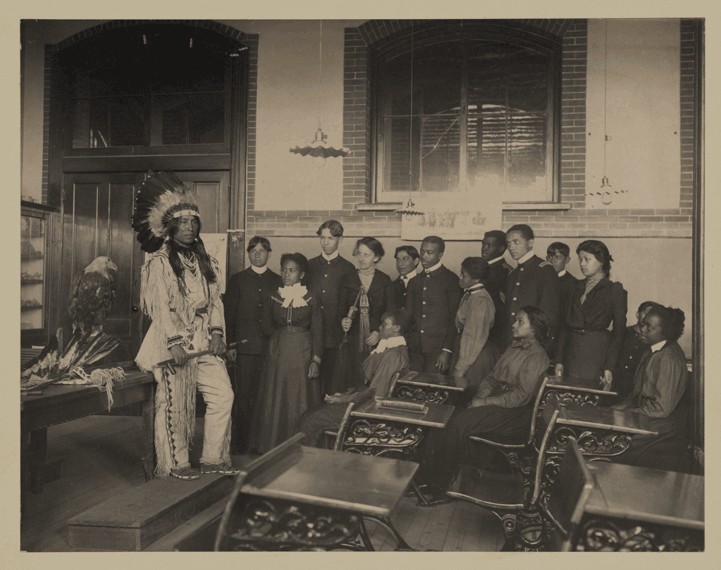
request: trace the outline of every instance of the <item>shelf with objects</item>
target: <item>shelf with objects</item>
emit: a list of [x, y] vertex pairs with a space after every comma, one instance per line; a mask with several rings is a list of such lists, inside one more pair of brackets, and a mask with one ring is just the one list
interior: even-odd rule
[[21, 260], [20, 278], [21, 290], [20, 306], [21, 312], [21, 343], [24, 348], [38, 343], [42, 344], [46, 336], [47, 317], [45, 309], [48, 295], [46, 257], [48, 229], [51, 215], [54, 209], [43, 204], [23, 199], [21, 203], [21, 222], [20, 226], [21, 238], [20, 242], [21, 246], [20, 256]]

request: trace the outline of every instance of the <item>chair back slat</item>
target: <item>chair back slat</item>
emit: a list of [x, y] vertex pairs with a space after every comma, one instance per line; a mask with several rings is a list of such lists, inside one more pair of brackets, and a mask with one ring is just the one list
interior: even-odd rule
[[560, 410], [559, 408], [546, 408], [543, 413], [546, 426], [542, 439], [538, 447], [538, 453], [531, 501], [530, 505], [536, 505], [540, 496], [541, 487], [543, 479], [543, 470], [546, 457], [546, 452], [550, 443], [550, 441]]
[[576, 528], [580, 522], [594, 484], [593, 476], [586, 463], [575, 439], [569, 439], [557, 477], [549, 490], [548, 503], [544, 510], [555, 527], [554, 542], [557, 549], [566, 551], [571, 548]]
[[548, 382], [548, 376], [544, 377], [544, 378], [535, 398], [531, 419], [531, 423], [530, 427], [529, 438], [527, 442], [529, 445], [533, 445], [535, 438], [535, 433], [536, 431], [540, 406], [545, 389]]

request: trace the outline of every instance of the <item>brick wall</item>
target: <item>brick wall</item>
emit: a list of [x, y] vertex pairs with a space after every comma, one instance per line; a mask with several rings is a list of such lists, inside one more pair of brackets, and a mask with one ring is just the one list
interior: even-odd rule
[[[585, 209], [586, 116], [587, 22], [583, 20], [520, 20], [527, 27], [556, 35], [562, 40], [562, 61], [559, 196], [561, 203], [571, 205], [571, 210], [503, 210], [503, 227], [517, 223], [529, 223], [541, 237], [691, 237], [694, 150], [695, 76], [694, 29], [690, 21], [681, 20], [681, 77], [680, 96], [681, 118], [681, 171], [679, 208], [655, 210], [651, 205], [646, 209]], [[369, 47], [409, 28], [410, 20], [394, 21], [368, 21], [359, 27], [345, 29], [344, 62], [344, 145], [352, 149], [352, 156], [343, 159], [343, 209], [336, 211], [321, 210], [295, 211], [256, 211], [249, 206], [246, 229], [248, 235], [291, 236], [312, 235], [323, 220], [333, 217], [343, 222], [347, 235], [400, 236], [400, 217], [388, 211], [357, 211], [354, 206], [370, 203], [372, 190], [371, 169]]]

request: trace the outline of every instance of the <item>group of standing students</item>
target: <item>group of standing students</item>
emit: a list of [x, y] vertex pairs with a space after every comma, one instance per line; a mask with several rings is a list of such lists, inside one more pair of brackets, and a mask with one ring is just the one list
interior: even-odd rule
[[[460, 278], [441, 263], [446, 244], [439, 236], [427, 236], [418, 251], [411, 244], [398, 247], [394, 253], [399, 276], [395, 281], [376, 267], [385, 253], [381, 242], [371, 236], [357, 240], [354, 249], [355, 266], [337, 253], [344, 230], [336, 220], [325, 221], [317, 231], [322, 252], [309, 261], [300, 253], [282, 254], [280, 276], [268, 268], [270, 241], [256, 235], [247, 245], [250, 267], [232, 276], [223, 300], [223, 279], [216, 262], [205, 252], [201, 238], [199, 208], [177, 183], [166, 180], [159, 193], [148, 184], [140, 189], [137, 202], [144, 205], [142, 191], [149, 195], [145, 209], [136, 210], [134, 225], [143, 249], [152, 255], [143, 268], [142, 305], [153, 321], [136, 360], [141, 368], [153, 372], [159, 385], [156, 401], [156, 442], [159, 475], [188, 479], [197, 478], [188, 461], [188, 445], [193, 429], [195, 389], [200, 389], [207, 404], [201, 472], [234, 473], [229, 453], [266, 452], [292, 435], [303, 412], [322, 403], [322, 396], [360, 388], [362, 363], [379, 341], [382, 315], [396, 311], [407, 343], [411, 370], [452, 374], [457, 384], [466, 387], [468, 409], [458, 411], [447, 428], [430, 441], [423, 470], [427, 480], [441, 488], [442, 472], [460, 458], [458, 443], [474, 432], [512, 434], [527, 429], [529, 404], [549, 366], [549, 356], [554, 357], [556, 374], [598, 379], [607, 390], [613, 386], [626, 397], [617, 405], [635, 408], [657, 421], [667, 444], [668, 469], [678, 448], [681, 419], [677, 408], [686, 386], [685, 356], [676, 342], [683, 330], [683, 312], [651, 303], [639, 309], [637, 326], [626, 328], [626, 290], [610, 280], [611, 255], [603, 242], [587, 239], [577, 247], [583, 281], [570, 277], [565, 268], [571, 253], [564, 243], [551, 244], [545, 261], [533, 253], [533, 229], [523, 224], [485, 233], [480, 257], [467, 257], [460, 266]], [[172, 357], [178, 369], [156, 368], [153, 363]], [[233, 371], [232, 384], [219, 358], [226, 354]], [[504, 260], [506, 249], [517, 264], [513, 269]], [[207, 355], [192, 359], [188, 354], [202, 350]]]

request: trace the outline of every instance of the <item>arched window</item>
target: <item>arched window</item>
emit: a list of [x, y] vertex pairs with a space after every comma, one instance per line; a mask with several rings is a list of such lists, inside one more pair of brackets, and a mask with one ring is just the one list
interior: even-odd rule
[[501, 191], [504, 202], [533, 202], [553, 200], [557, 167], [558, 108], [560, 43], [539, 35], [480, 24], [469, 27], [444, 28], [436, 26], [403, 31], [402, 36], [373, 50], [374, 134], [375, 148], [374, 175], [377, 201], [398, 201], [411, 192]]

